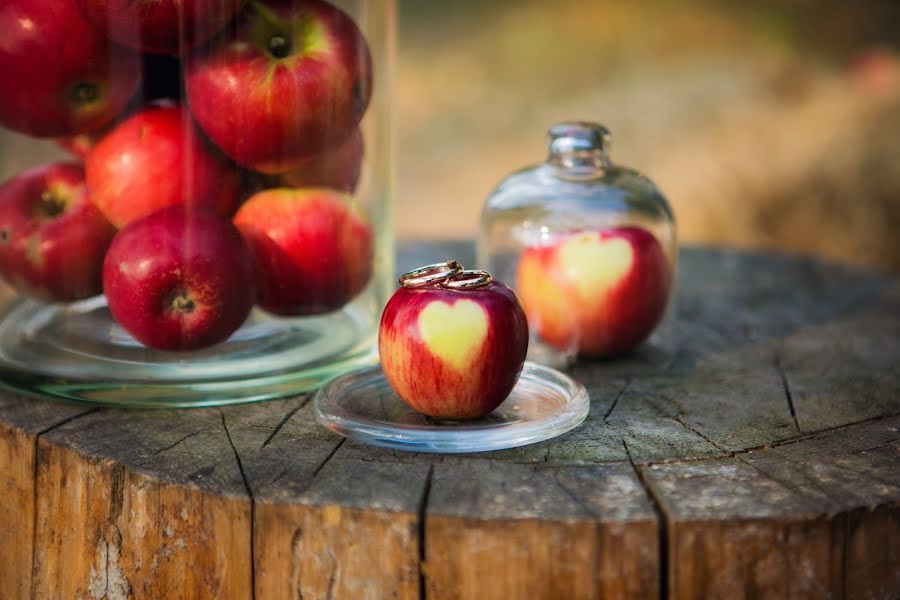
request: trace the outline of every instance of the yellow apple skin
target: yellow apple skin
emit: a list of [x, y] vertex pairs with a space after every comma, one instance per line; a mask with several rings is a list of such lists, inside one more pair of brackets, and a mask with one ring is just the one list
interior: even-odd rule
[[455, 420], [478, 418], [491, 412], [506, 399], [518, 379], [527, 353], [528, 327], [524, 312], [515, 294], [502, 283], [494, 281], [483, 287], [465, 290], [430, 287], [412, 289], [400, 288], [389, 301], [383, 313], [379, 333], [379, 353], [385, 377], [401, 399], [414, 410], [434, 418]]
[[516, 286], [531, 326], [542, 341], [561, 350], [574, 351], [587, 357], [609, 357], [625, 353], [633, 349], [647, 338], [662, 318], [668, 300], [671, 275], [668, 261], [660, 244], [650, 232], [638, 227], [616, 227], [598, 231], [587, 231], [564, 236], [551, 245], [537, 246], [526, 249], [521, 256], [516, 272]]

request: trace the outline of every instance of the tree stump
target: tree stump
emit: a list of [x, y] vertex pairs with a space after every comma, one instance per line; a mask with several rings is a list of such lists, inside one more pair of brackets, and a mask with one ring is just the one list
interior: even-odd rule
[[[401, 453], [348, 442], [315, 424], [308, 395], [257, 404], [194, 410], [138, 410], [108, 409], [0, 395], [0, 598], [17, 598], [299, 598], [402, 599], [699, 598], [897, 598], [900, 587], [900, 281], [801, 258], [688, 248], [682, 252], [677, 310], [678, 353], [665, 367], [640, 352], [623, 360], [579, 363], [572, 372], [591, 392], [591, 412], [583, 426], [550, 442], [490, 454], [449, 456]], [[403, 268], [455, 257], [471, 264], [470, 244], [417, 244], [402, 248]]]

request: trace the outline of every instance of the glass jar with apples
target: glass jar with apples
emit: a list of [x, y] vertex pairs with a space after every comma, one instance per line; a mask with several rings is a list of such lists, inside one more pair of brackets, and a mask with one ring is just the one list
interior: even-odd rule
[[299, 392], [356, 366], [375, 362], [379, 316], [393, 286], [393, 243], [389, 204], [392, 178], [391, 105], [395, 8], [394, 0], [92, 0], [10, 0], [0, 4], [0, 28], [7, 40], [0, 48], [0, 259], [0, 385], [23, 392], [132, 406], [197, 406], [266, 399]]
[[483, 211], [477, 247], [479, 267], [492, 272], [499, 279], [512, 283], [524, 307], [533, 339], [528, 351], [530, 359], [556, 366], [567, 365], [577, 358], [610, 358], [630, 354], [640, 348], [644, 358], [664, 362], [670, 357], [673, 343], [671, 321], [666, 318], [675, 279], [677, 252], [675, 220], [668, 203], [655, 184], [635, 170], [614, 164], [607, 155], [611, 136], [605, 127], [591, 122], [564, 122], [549, 129], [549, 155], [544, 163], [518, 171], [501, 182], [488, 198]]

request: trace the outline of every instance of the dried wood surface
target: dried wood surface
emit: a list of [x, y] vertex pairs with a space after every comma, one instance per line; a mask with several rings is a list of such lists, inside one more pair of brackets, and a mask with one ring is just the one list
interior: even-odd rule
[[[679, 343], [676, 359], [664, 366], [651, 355], [576, 365], [573, 374], [588, 386], [593, 404], [585, 425], [551, 442], [489, 454], [458, 456], [414, 455], [347, 442], [314, 424], [309, 396], [219, 409], [126, 411], [27, 399], [0, 393], [0, 598], [349, 598], [353, 599], [674, 598], [894, 598], [900, 595], [900, 281], [804, 259], [689, 248], [682, 252], [676, 325]], [[472, 263], [469, 245], [412, 244], [401, 247], [401, 269], [454, 256]]]

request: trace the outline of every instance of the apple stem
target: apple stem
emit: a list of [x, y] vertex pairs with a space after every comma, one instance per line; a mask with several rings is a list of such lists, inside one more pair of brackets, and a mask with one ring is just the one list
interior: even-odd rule
[[289, 55], [292, 49], [289, 35], [284, 34], [285, 26], [284, 20], [267, 6], [257, 0], [251, 0], [248, 5], [250, 9], [254, 12], [271, 27], [278, 32], [272, 35], [267, 44], [268, 51], [276, 58], [284, 58]]
[[268, 45], [269, 52], [276, 58], [284, 58], [290, 54], [291, 50], [291, 45], [288, 39], [280, 35], [275, 35], [270, 38]]

